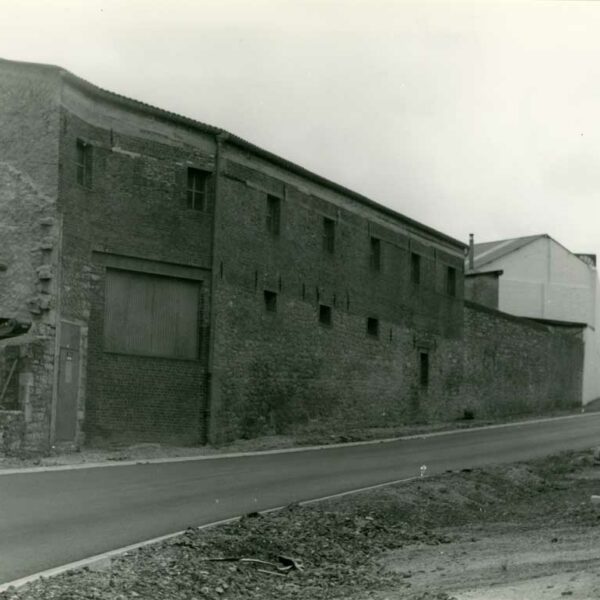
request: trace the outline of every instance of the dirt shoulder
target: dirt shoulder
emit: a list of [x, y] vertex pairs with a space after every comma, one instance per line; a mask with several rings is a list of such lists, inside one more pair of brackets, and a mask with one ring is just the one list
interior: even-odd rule
[[565, 454], [526, 463], [454, 472], [311, 505], [291, 507], [268, 515], [250, 515], [237, 522], [206, 530], [191, 529], [178, 538], [116, 558], [96, 570], [85, 569], [0, 593], [0, 600], [40, 600], [63, 599], [128, 600], [286, 599], [313, 600], [317, 598], [357, 600], [501, 599], [600, 598], [600, 547], [598, 543], [600, 508], [590, 502], [590, 495], [600, 493], [600, 467], [595, 466], [591, 452]]
[[[287, 449], [389, 439], [432, 433], [475, 428], [506, 423], [526, 422], [543, 418], [549, 418], [582, 414], [582, 408], [575, 411], [565, 411], [542, 415], [517, 416], [500, 420], [480, 420], [474, 419], [424, 424], [406, 425], [384, 428], [358, 428], [332, 433], [331, 429], [316, 425], [304, 426], [291, 435], [274, 435], [246, 440], [240, 439], [223, 446], [176, 446], [153, 443], [143, 443], [130, 445], [118, 444], [82, 448], [75, 451], [62, 451], [58, 447], [48, 456], [12, 457], [0, 457], [0, 470], [19, 468], [60, 466], [94, 464], [107, 462], [140, 461], [186, 457], [205, 456]], [[586, 406], [585, 412], [600, 412], [600, 402]]]

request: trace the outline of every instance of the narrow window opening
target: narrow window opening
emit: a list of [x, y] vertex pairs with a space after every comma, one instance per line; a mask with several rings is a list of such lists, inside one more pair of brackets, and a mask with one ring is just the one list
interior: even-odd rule
[[306, 294], [306, 286], [304, 282], [302, 285], [302, 299], [305, 300]]
[[412, 283], [417, 284], [421, 284], [421, 256], [415, 253], [411, 253], [411, 279]]
[[374, 237], [370, 237], [370, 261], [371, 269], [377, 272], [381, 270], [381, 239]]
[[255, 291], [257, 290], [258, 286], [258, 272], [259, 271], [255, 270], [254, 275], [254, 285]]
[[374, 337], [378, 337], [379, 335], [379, 321], [377, 318], [369, 317], [367, 319], [367, 334]]
[[208, 181], [211, 173], [193, 168], [188, 168], [187, 173], [187, 205], [188, 209], [202, 211], [206, 211], [207, 207], [208, 187]]
[[223, 263], [221, 260], [220, 265], [220, 279], [223, 279], [224, 270]]
[[424, 388], [428, 387], [429, 381], [429, 353], [421, 351], [420, 353], [420, 385]]
[[394, 329], [390, 328], [389, 333], [389, 341], [391, 342], [393, 339], [393, 330]]
[[320, 323], [324, 325], [331, 326], [332, 324], [332, 310], [330, 306], [320, 305], [319, 308], [319, 319]]
[[264, 299], [265, 307], [266, 311], [271, 312], [277, 312], [277, 293], [269, 290], [264, 290]]
[[269, 233], [274, 236], [279, 236], [280, 232], [281, 216], [281, 199], [275, 196], [267, 195], [267, 202], [266, 227]]
[[450, 296], [456, 296], [456, 269], [452, 267], [447, 267], [447, 281], [446, 279], [447, 286], [447, 294]]
[[334, 253], [335, 247], [335, 224], [334, 220], [326, 217], [323, 217], [323, 250], [326, 252], [331, 254]]
[[77, 183], [87, 188], [91, 188], [92, 182], [92, 146], [82, 140], [78, 139], [76, 143], [76, 171]]
[[336, 295], [334, 292], [333, 296], [332, 301], [333, 306], [336, 307], [337, 303]]

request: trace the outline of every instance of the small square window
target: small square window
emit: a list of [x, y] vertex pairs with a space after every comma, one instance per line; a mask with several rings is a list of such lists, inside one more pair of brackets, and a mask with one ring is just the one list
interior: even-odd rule
[[271, 312], [277, 312], [277, 293], [268, 290], [264, 290], [264, 299], [265, 307], [266, 311]]
[[275, 196], [269, 195], [267, 197], [267, 204], [266, 227], [268, 232], [275, 236], [279, 236], [280, 232], [281, 210], [281, 199]]
[[334, 253], [335, 247], [335, 220], [325, 217], [323, 219], [323, 250], [326, 252], [331, 254]]
[[211, 173], [193, 168], [188, 168], [187, 173], [187, 208], [192, 210], [207, 211], [208, 191], [208, 181]]
[[374, 237], [370, 237], [370, 261], [371, 269], [375, 271], [380, 271], [381, 267], [381, 239]]
[[91, 188], [92, 182], [92, 145], [79, 139], [76, 141], [76, 173], [77, 183], [87, 188]]
[[369, 317], [367, 319], [367, 334], [374, 337], [378, 337], [379, 335], [379, 321], [377, 318]]
[[319, 305], [319, 322], [324, 325], [331, 326], [332, 324], [332, 310], [330, 306], [324, 305]]
[[421, 284], [421, 256], [415, 253], [411, 253], [411, 279], [412, 283], [417, 284]]
[[429, 353], [422, 351], [419, 353], [420, 359], [420, 383], [421, 387], [426, 388], [429, 383]]
[[456, 269], [452, 267], [447, 267], [447, 277], [446, 282], [447, 294], [450, 296], [456, 296]]

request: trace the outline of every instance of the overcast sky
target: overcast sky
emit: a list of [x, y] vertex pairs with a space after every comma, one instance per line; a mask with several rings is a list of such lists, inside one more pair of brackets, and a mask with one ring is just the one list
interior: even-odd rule
[[380, 0], [263, 0], [256, 1], [168, 0], [0, 0], [0, 57], [57, 64], [102, 87], [232, 131], [254, 143], [464, 241], [474, 231], [478, 242], [546, 232], [575, 252], [600, 252], [600, 3], [565, 1], [525, 3], [391, 2]]

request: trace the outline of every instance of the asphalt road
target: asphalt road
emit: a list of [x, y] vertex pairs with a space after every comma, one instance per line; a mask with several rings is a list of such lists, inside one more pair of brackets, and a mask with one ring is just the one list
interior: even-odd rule
[[454, 469], [527, 459], [567, 449], [582, 449], [600, 445], [600, 412], [582, 416], [482, 430], [469, 430], [407, 440], [297, 452], [181, 462], [0, 475], [0, 584], [9, 581], [110, 550], [197, 525], [205, 524], [236, 515], [418, 475], [420, 466], [426, 464], [428, 475]]

